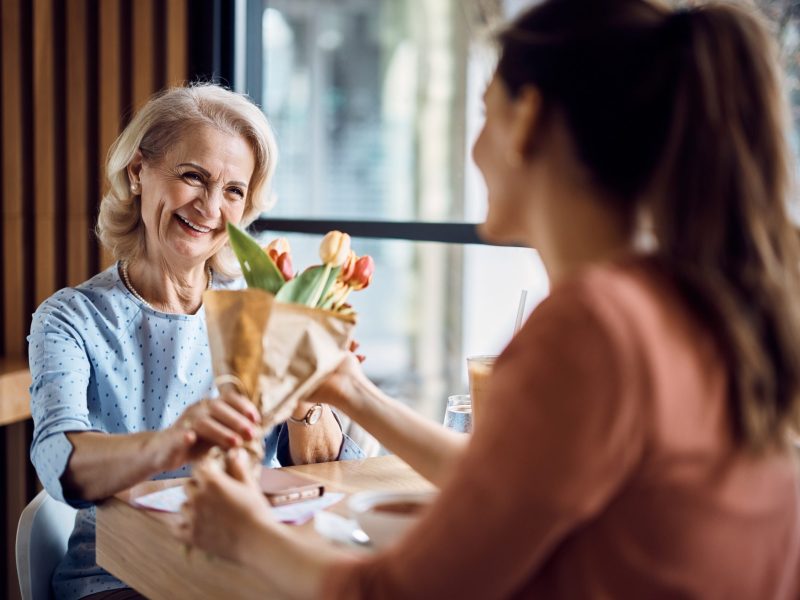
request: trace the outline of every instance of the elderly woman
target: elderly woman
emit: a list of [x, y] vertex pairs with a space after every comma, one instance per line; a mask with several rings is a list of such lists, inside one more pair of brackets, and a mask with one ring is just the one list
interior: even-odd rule
[[[264, 114], [245, 97], [211, 84], [172, 89], [148, 101], [112, 146], [107, 163], [109, 189], [100, 206], [98, 236], [119, 262], [83, 284], [57, 292], [36, 310], [29, 338], [32, 406], [35, 429], [31, 455], [41, 481], [52, 496], [80, 508], [67, 554], [53, 576], [55, 596], [68, 599], [105, 595], [125, 585], [94, 564], [95, 515], [93, 503], [148, 478], [186, 475], [185, 465], [214, 445], [230, 450], [253, 438], [257, 412], [245, 398], [229, 391], [214, 399], [202, 300], [204, 290], [240, 285], [231, 266], [225, 223], [250, 224], [266, 207], [277, 154], [272, 133]], [[319, 413], [318, 407], [302, 403], [288, 423], [272, 429], [266, 438], [266, 464], [274, 466], [358, 456], [359, 449], [344, 437], [331, 408], [323, 407], [319, 420], [305, 418]]]
[[[489, 209], [482, 233], [495, 241], [524, 241], [541, 252], [553, 289], [497, 360], [489, 386], [485, 417], [469, 440], [426, 421], [380, 393], [351, 359], [328, 382], [326, 395], [442, 490], [413, 530], [386, 552], [366, 557], [301, 539], [275, 520], [235, 450], [230, 453], [230, 475], [200, 468], [184, 509], [186, 541], [245, 564], [289, 598], [632, 598], [800, 598], [800, 482], [789, 444], [791, 430], [800, 427], [800, 248], [787, 214], [790, 165], [776, 51], [765, 28], [747, 9], [715, 4], [674, 12], [660, 4], [637, 0], [550, 0], [536, 4], [501, 35], [502, 57], [485, 95], [486, 121], [472, 151], [489, 190]], [[635, 245], [637, 213], [648, 210], [658, 246], [646, 252]]]

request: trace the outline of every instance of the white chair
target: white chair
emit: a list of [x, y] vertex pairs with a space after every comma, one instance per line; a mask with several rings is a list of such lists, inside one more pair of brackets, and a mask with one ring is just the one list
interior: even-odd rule
[[49, 600], [52, 596], [50, 581], [54, 569], [66, 552], [68, 539], [74, 527], [76, 510], [69, 506], [50, 497], [44, 489], [23, 510], [18, 524], [16, 540], [16, 562], [22, 600]]

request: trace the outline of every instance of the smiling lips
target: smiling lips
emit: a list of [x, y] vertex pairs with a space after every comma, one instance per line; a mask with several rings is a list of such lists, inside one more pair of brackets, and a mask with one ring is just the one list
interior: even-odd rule
[[212, 231], [211, 228], [202, 226], [192, 222], [181, 215], [176, 213], [176, 217], [178, 221], [183, 227], [187, 231], [195, 235], [208, 233]]

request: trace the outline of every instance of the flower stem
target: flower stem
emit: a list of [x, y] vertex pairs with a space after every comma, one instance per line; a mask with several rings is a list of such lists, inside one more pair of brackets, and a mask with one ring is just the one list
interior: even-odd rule
[[308, 301], [307, 306], [314, 308], [317, 306], [330, 274], [332, 268], [330, 264], [326, 263], [322, 275], [318, 280], [314, 290]]
[[338, 311], [346, 300], [352, 290], [352, 288], [348, 286], [343, 294], [337, 300], [334, 304], [333, 309], [334, 311]]

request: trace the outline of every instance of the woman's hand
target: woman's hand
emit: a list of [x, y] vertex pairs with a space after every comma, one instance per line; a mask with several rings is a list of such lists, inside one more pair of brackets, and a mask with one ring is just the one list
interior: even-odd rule
[[398, 455], [414, 469], [436, 485], [440, 485], [446, 479], [468, 443], [469, 437], [445, 429], [442, 425], [418, 414], [406, 405], [386, 395], [367, 378], [360, 366], [358, 358], [350, 352], [336, 370], [324, 380], [307, 400], [311, 402], [326, 402], [340, 409], [376, 438], [387, 448]]
[[366, 378], [360, 365], [363, 358], [350, 352], [337, 369], [328, 376], [306, 400], [309, 404], [320, 403], [327, 403], [351, 415], [353, 414], [355, 405], [360, 404], [360, 397], [359, 382], [364, 382]]
[[264, 529], [277, 528], [278, 524], [273, 520], [270, 507], [253, 475], [246, 453], [240, 449], [229, 450], [226, 456], [227, 473], [223, 472], [216, 466], [208, 464], [199, 464], [186, 488], [188, 498], [180, 510], [183, 518], [178, 530], [179, 537], [185, 542], [218, 556], [244, 563], [251, 557], [251, 545], [258, 543], [260, 535], [265, 535]]
[[317, 540], [307, 539], [274, 520], [270, 507], [252, 473], [246, 454], [239, 448], [226, 453], [226, 473], [208, 464], [199, 466], [187, 487], [187, 500], [181, 508], [182, 520], [174, 531], [182, 541], [217, 556], [240, 563], [275, 586], [276, 596], [289, 599], [319, 597], [323, 573], [337, 561], [348, 556], [347, 551]]
[[350, 352], [335, 371], [329, 375], [305, 401], [309, 407], [317, 403], [329, 404], [346, 412], [356, 400], [357, 380], [367, 380], [360, 365], [367, 359], [364, 355], [356, 353], [359, 347], [357, 341], [351, 341], [349, 348]]
[[204, 399], [188, 407], [172, 426], [156, 434], [151, 441], [159, 470], [166, 471], [175, 469], [202, 456], [213, 446], [218, 446], [225, 450], [242, 446], [243, 442], [252, 440], [257, 434], [257, 425], [260, 421], [260, 415], [254, 405], [245, 397], [229, 388], [225, 388], [217, 399]]
[[350, 344], [349, 349], [351, 353], [353, 353], [358, 360], [358, 362], [362, 363], [366, 360], [366, 356], [362, 354], [357, 354], [357, 351], [360, 346], [360, 344], [354, 340]]

